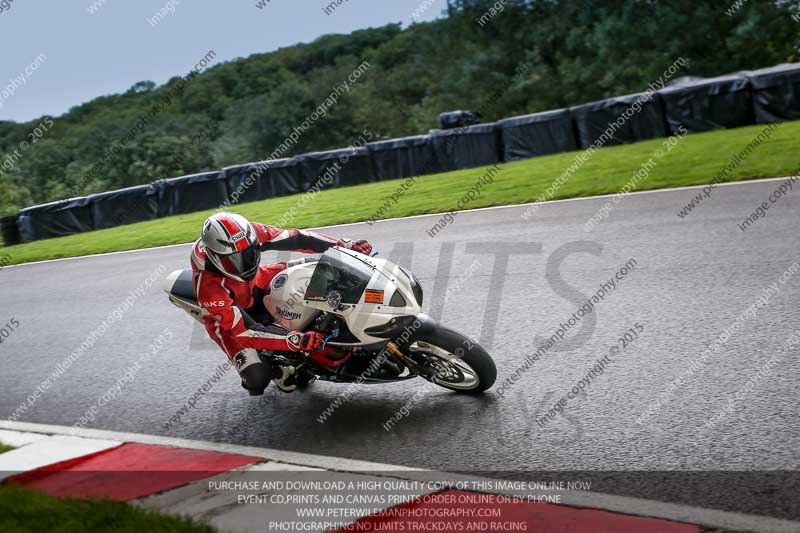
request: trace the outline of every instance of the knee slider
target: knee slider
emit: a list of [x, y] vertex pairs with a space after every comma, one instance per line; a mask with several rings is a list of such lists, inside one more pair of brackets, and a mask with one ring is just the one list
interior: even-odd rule
[[247, 349], [237, 354], [234, 359], [239, 374], [242, 380], [243, 386], [253, 395], [258, 395], [263, 394], [271, 379], [272, 375], [272, 370], [271, 365], [261, 360], [256, 350]]
[[253, 395], [262, 395], [271, 380], [271, 371], [266, 363], [256, 363], [243, 370], [240, 374], [246, 389]]

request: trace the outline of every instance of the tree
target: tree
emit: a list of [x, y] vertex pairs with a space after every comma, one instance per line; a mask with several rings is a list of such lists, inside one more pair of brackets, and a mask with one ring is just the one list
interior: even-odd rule
[[[346, 146], [366, 128], [376, 139], [415, 134], [434, 128], [439, 112], [465, 108], [482, 111], [484, 120], [571, 106], [606, 97], [642, 91], [679, 57], [687, 58], [691, 64], [678, 75], [712, 76], [800, 59], [800, 33], [791, 15], [800, 11], [799, 1], [747, 2], [731, 17], [717, 0], [581, 0], [507, 0], [499, 12], [495, 0], [449, 0], [447, 17], [404, 27], [397, 23], [342, 35], [325, 35], [314, 41], [219, 64], [190, 79], [176, 75], [163, 85], [141, 80], [124, 93], [103, 96], [73, 108], [55, 120], [55, 126], [24, 154], [23, 160], [0, 181], [0, 206], [11, 206], [145, 183], [154, 179], [221, 168], [228, 165], [259, 160], [271, 155], [365, 60], [370, 65], [364, 74], [286, 149], [282, 156]], [[0, 158], [14, 151], [40, 121], [22, 123], [0, 121]], [[494, 15], [478, 24], [482, 16], [494, 8]]]
[[156, 83], [152, 81], [139, 81], [130, 88], [128, 92], [131, 93], [143, 93], [152, 91], [156, 87]]

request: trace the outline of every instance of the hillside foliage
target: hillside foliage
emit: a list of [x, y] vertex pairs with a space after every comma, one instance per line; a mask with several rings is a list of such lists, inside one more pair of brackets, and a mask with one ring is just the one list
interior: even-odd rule
[[[733, 17], [724, 13], [729, 4], [711, 0], [552, 0], [518, 1], [454, 0], [438, 20], [408, 25], [392, 24], [341, 35], [325, 35], [314, 41], [226, 62], [217, 62], [197, 76], [176, 76], [161, 87], [145, 79], [121, 94], [100, 96], [57, 117], [44, 117], [26, 123], [0, 122], [0, 160], [13, 151], [46, 119], [53, 123], [0, 177], [0, 214], [11, 213], [26, 205], [124, 187], [265, 158], [364, 61], [370, 66], [328, 112], [308, 129], [286, 155], [347, 146], [367, 129], [375, 139], [422, 133], [436, 126], [438, 112], [457, 109], [480, 110], [487, 120], [569, 106], [606, 97], [644, 90], [681, 56], [689, 61], [678, 75], [710, 76], [799, 60], [800, 25], [792, 20], [800, 2], [746, 2]], [[486, 18], [495, 5], [503, 10]], [[147, 116], [145, 128], [135, 128]]]

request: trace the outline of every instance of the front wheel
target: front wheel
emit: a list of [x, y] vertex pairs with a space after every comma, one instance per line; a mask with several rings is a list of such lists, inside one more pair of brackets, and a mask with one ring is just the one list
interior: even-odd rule
[[433, 330], [422, 335], [406, 347], [407, 356], [420, 366], [430, 371], [428, 379], [439, 386], [462, 393], [473, 394], [480, 393], [490, 388], [496, 380], [496, 366], [490, 355], [479, 345], [457, 332], [438, 325]]

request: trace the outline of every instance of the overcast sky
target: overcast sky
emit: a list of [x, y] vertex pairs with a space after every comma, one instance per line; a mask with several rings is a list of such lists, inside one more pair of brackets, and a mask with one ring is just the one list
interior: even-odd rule
[[[125, 91], [138, 81], [151, 80], [161, 85], [172, 76], [186, 74], [210, 49], [216, 52], [216, 63], [301, 42], [308, 42], [321, 35], [331, 33], [348, 33], [356, 29], [380, 26], [390, 22], [410, 23], [416, 9], [421, 21], [440, 17], [447, 0], [345, 0], [327, 15], [323, 9], [333, 0], [234, 0], [227, 2], [201, 0], [0, 0], [0, 120], [26, 121], [46, 114], [56, 116], [97, 96]], [[24, 71], [34, 62], [39, 66], [26, 76]], [[167, 14], [158, 21], [157, 15], [163, 8]], [[260, 10], [256, 5], [259, 1], [266, 5]], [[88, 12], [94, 3], [95, 13]]]

